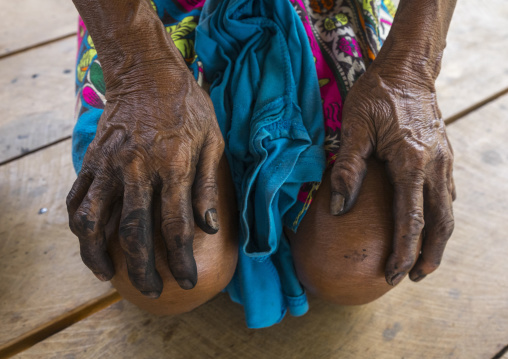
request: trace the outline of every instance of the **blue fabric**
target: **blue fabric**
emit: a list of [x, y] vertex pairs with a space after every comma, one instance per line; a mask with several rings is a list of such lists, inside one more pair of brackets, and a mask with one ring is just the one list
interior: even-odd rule
[[100, 109], [89, 107], [87, 111], [82, 114], [79, 119], [74, 128], [72, 138], [72, 156], [73, 164], [76, 174], [80, 172], [85, 154], [88, 147], [93, 140], [96, 133], [98, 122], [104, 110]]
[[240, 211], [239, 260], [235, 275], [227, 290], [233, 300], [244, 305], [247, 325], [252, 328], [266, 327], [279, 322], [284, 316], [288, 308], [293, 315], [304, 315], [308, 307], [304, 291], [297, 279], [288, 242], [283, 233], [283, 226], [293, 227], [297, 197], [301, 185], [306, 182], [320, 181], [325, 167], [324, 138], [324, 124], [318, 82], [312, 54], [304, 28], [289, 1], [259, 0], [210, 0], [205, 3], [196, 32], [195, 48], [207, 79], [211, 83], [210, 92], [220, 127], [226, 143], [226, 153], [231, 169]]

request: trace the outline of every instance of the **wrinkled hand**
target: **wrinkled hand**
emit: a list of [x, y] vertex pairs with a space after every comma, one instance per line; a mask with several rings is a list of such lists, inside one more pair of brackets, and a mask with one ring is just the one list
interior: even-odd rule
[[108, 101], [98, 127], [96, 136], [86, 153], [82, 169], [67, 198], [70, 226], [73, 233], [79, 237], [82, 260], [100, 280], [110, 280], [114, 274], [114, 267], [108, 254], [104, 229], [110, 217], [114, 202], [121, 199], [123, 204], [119, 230], [119, 240], [125, 255], [130, 280], [135, 287], [145, 295], [156, 298], [161, 294], [163, 283], [155, 268], [153, 236], [153, 197], [161, 196], [161, 231], [165, 241], [170, 269], [182, 289], [192, 289], [197, 281], [197, 270], [193, 255], [194, 219], [202, 230], [210, 234], [218, 232], [216, 171], [224, 148], [224, 144], [210, 98], [197, 84], [185, 66], [170, 66], [165, 63], [158, 64], [150, 63], [145, 70], [142, 65], [128, 72], [108, 90]]
[[[331, 212], [336, 215], [347, 212], [354, 205], [366, 172], [366, 159], [373, 154], [386, 163], [386, 168], [394, 188], [394, 212], [395, 228], [393, 242], [393, 251], [386, 264], [385, 274], [388, 284], [397, 285], [409, 271], [411, 280], [418, 281], [439, 267], [446, 243], [454, 228], [452, 202], [455, 198], [455, 188], [452, 173], [453, 153], [437, 103], [433, 81], [425, 80], [413, 71], [405, 70], [396, 64], [376, 60], [354, 86], [348, 96], [344, 107], [340, 150], [332, 172], [332, 189]], [[423, 229], [423, 242], [419, 256], [419, 239]]]

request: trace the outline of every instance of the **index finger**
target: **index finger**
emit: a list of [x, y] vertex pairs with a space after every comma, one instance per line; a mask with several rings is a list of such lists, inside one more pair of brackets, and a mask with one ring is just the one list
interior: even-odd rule
[[67, 196], [66, 200], [66, 204], [69, 217], [69, 225], [73, 231], [72, 225], [73, 226], [72, 220], [77, 210], [80, 206], [83, 200], [87, 194], [90, 187], [94, 179], [93, 175], [85, 170], [82, 170], [79, 174]]

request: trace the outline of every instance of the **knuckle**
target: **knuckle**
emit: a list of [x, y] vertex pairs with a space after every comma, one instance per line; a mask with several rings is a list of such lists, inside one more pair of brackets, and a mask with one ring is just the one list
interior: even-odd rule
[[191, 243], [194, 236], [193, 227], [190, 219], [186, 219], [182, 217], [167, 217], [162, 219], [161, 224], [161, 228], [167, 243], [178, 248], [186, 247]]
[[161, 228], [165, 233], [177, 235], [178, 234], [182, 235], [190, 232], [191, 220], [183, 217], [164, 217], [161, 222]]
[[225, 146], [225, 142], [221, 133], [219, 129], [218, 132], [218, 134], [214, 136], [213, 135], [214, 140], [214, 144], [216, 148], [218, 155], [221, 156], [223, 151], [224, 151]]
[[448, 164], [452, 164], [454, 161], [454, 153], [451, 147], [447, 147], [447, 150], [444, 152], [446, 153], [445, 160]]
[[424, 169], [427, 163], [429, 155], [426, 147], [422, 146], [416, 146], [410, 142], [406, 140], [402, 140], [396, 155], [395, 157], [396, 161], [400, 163], [400, 168], [407, 168], [411, 169], [410, 171], [418, 173]]
[[332, 182], [339, 184], [343, 183], [347, 185], [354, 182], [358, 180], [361, 175], [359, 169], [361, 166], [358, 159], [352, 158], [345, 159], [343, 157], [341, 160], [337, 161], [334, 165], [332, 173]]
[[205, 195], [205, 197], [200, 196], [194, 200], [197, 203], [201, 202], [204, 200], [208, 200], [210, 195], [217, 196], [218, 194], [218, 185], [215, 179], [206, 178], [199, 181], [198, 186], [198, 191]]
[[99, 227], [96, 222], [96, 221], [90, 218], [90, 213], [82, 209], [78, 209], [75, 213], [71, 220], [71, 224], [74, 231], [78, 233], [81, 238], [88, 239], [95, 238], [99, 232]]
[[449, 148], [439, 148], [435, 156], [435, 161], [434, 161], [438, 167], [442, 167], [446, 170], [450, 169], [452, 167], [453, 163], [453, 154], [450, 150]]
[[439, 223], [437, 227], [438, 229], [438, 234], [440, 238], [445, 241], [449, 239], [451, 236], [454, 230], [455, 224], [454, 218], [452, 216], [451, 218], [447, 218], [443, 220]]
[[416, 185], [422, 185], [426, 175], [425, 169], [427, 161], [420, 157], [417, 158], [410, 154], [406, 154], [399, 156], [397, 156], [389, 161], [389, 171], [394, 185], [401, 185], [407, 187], [412, 188]]
[[194, 175], [194, 169], [187, 165], [183, 166], [184, 165], [173, 164], [169, 170], [170, 172], [168, 180], [163, 184], [169, 188], [174, 189], [178, 189], [187, 188], [190, 184]]
[[137, 240], [146, 235], [148, 229], [146, 224], [142, 222], [135, 221], [131, 221], [125, 222], [125, 221], [120, 224], [119, 230], [119, 236], [125, 240], [129, 241], [129, 247], [135, 247], [141, 242]]
[[418, 174], [423, 174], [422, 172], [426, 165], [427, 161], [427, 156], [420, 150], [419, 149], [416, 153], [408, 155], [406, 159], [406, 163], [405, 163], [409, 168], [413, 168], [413, 171]]
[[419, 236], [425, 224], [424, 215], [423, 209], [419, 208], [415, 208], [408, 213], [408, 227], [410, 230], [409, 232], [411, 236], [415, 237]]
[[137, 242], [141, 244], [141, 243], [145, 243], [140, 239], [146, 238], [146, 236], [150, 235], [151, 227], [151, 219], [149, 210], [143, 208], [133, 209], [134, 210], [126, 211], [123, 215], [119, 228], [119, 236], [125, 241], [129, 240], [130, 242], [134, 242], [133, 245]]

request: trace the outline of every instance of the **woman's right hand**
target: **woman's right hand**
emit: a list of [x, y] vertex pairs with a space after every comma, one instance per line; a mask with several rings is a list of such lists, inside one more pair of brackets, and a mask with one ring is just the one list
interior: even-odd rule
[[134, 286], [146, 296], [156, 298], [162, 293], [162, 279], [155, 269], [153, 235], [153, 198], [160, 195], [161, 205], [161, 230], [166, 246], [170, 270], [182, 289], [192, 289], [197, 283], [197, 270], [193, 254], [194, 220], [206, 233], [215, 233], [219, 229], [217, 211], [217, 168], [223, 152], [224, 144], [210, 98], [197, 84], [181, 58], [172, 57], [130, 66], [108, 77], [105, 69], [107, 104], [98, 125], [96, 136], [86, 152], [82, 169], [67, 198], [70, 228], [79, 237], [82, 260], [100, 280], [110, 280], [114, 274], [114, 267], [106, 249], [105, 227], [110, 217], [114, 202], [119, 200], [123, 203], [119, 231], [120, 244], [124, 252], [130, 280]]

